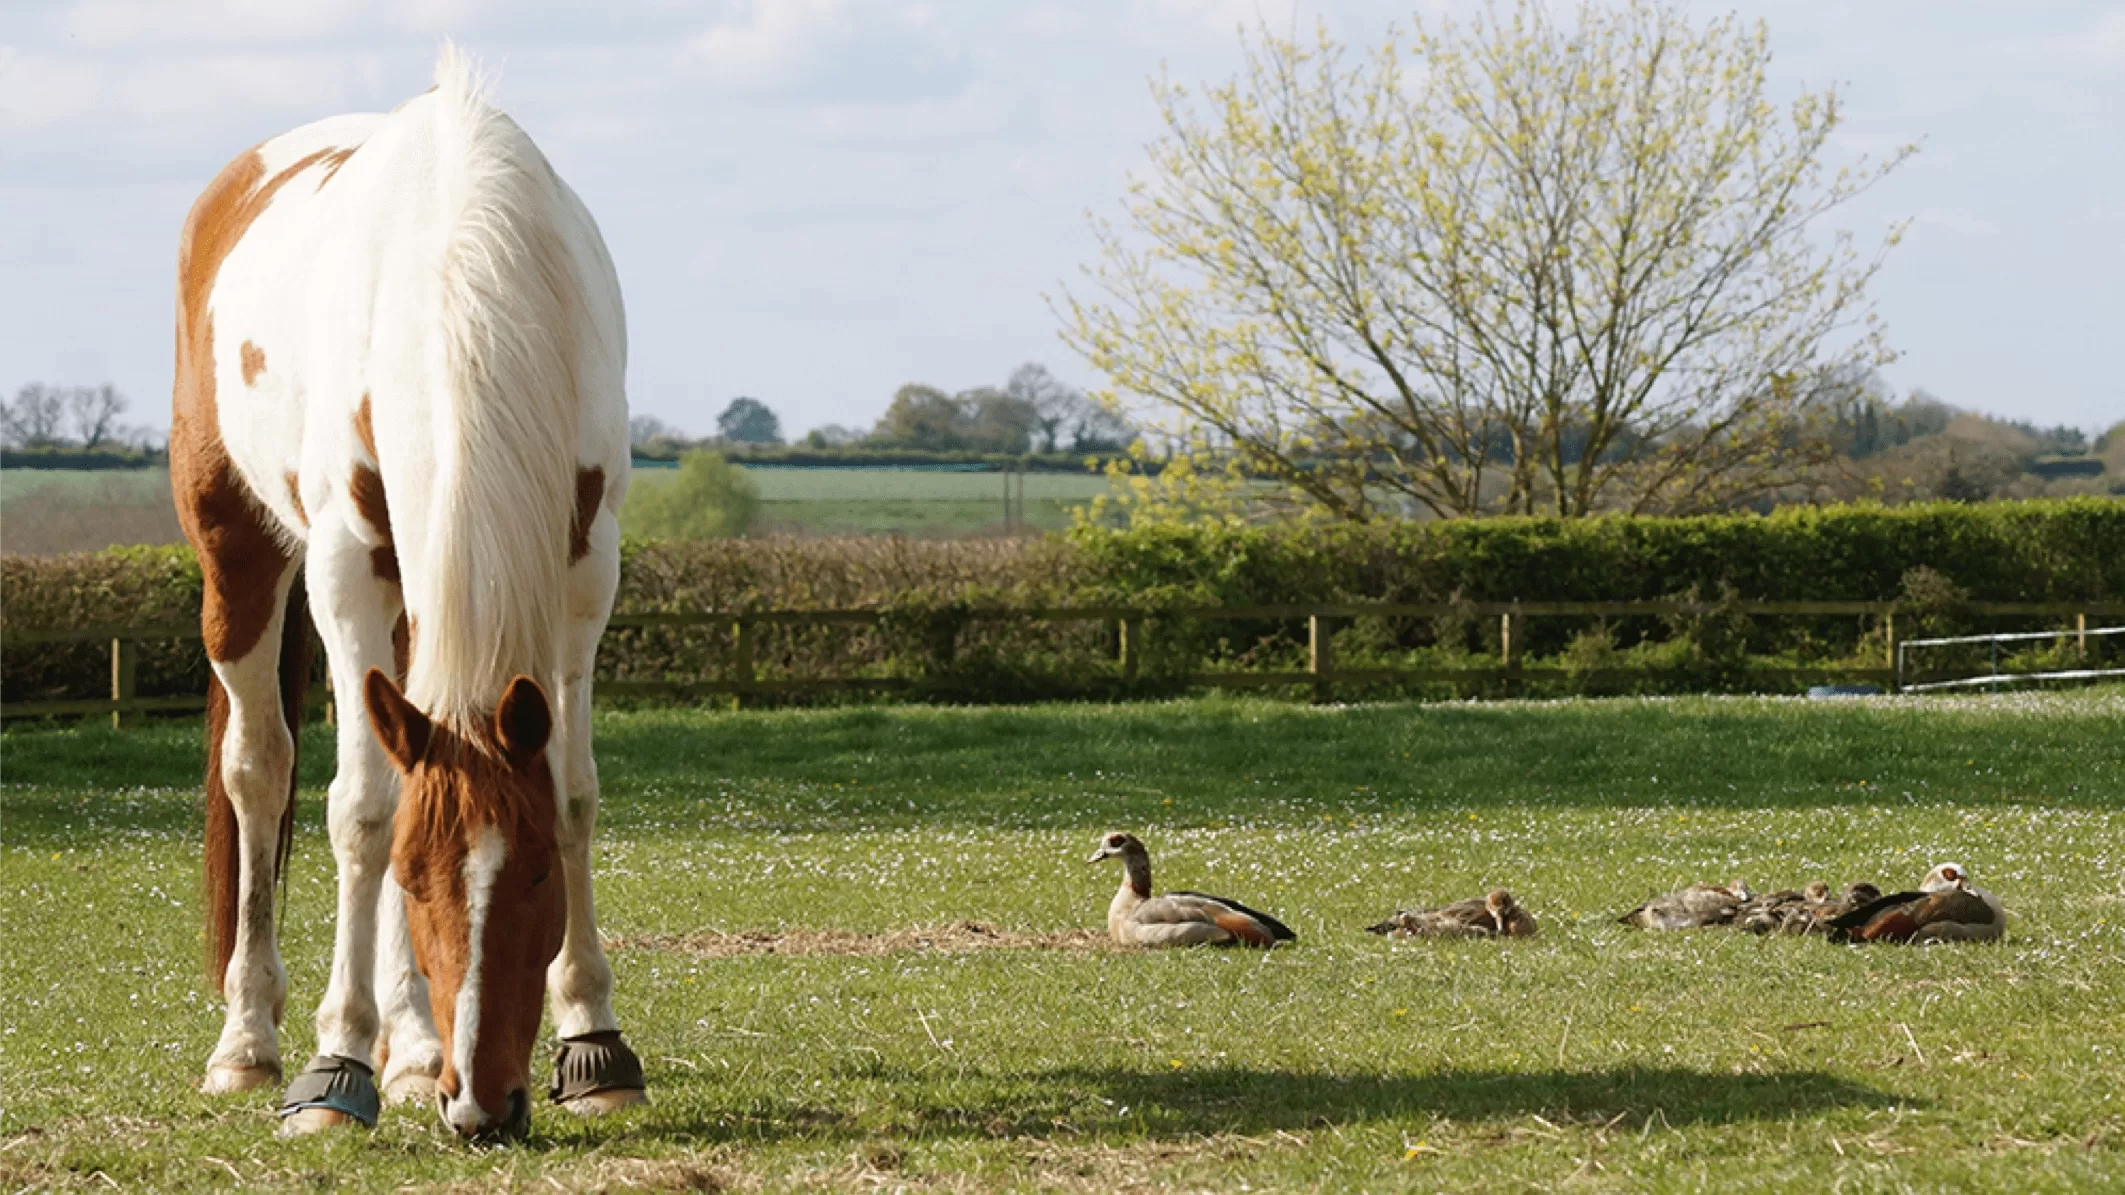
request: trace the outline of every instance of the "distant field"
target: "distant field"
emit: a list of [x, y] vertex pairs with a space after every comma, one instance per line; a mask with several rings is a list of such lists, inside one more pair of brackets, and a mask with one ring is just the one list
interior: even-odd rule
[[0, 471], [0, 550], [10, 553], [39, 554], [96, 550], [115, 545], [176, 543], [183, 538], [170, 497], [168, 470], [8, 470]]
[[[749, 468], [764, 501], [759, 532], [806, 535], [904, 535], [939, 538], [996, 533], [1006, 528], [1002, 474], [881, 468]], [[8, 470], [0, 473], [0, 535], [6, 551], [32, 553], [92, 550], [115, 544], [177, 542], [181, 537], [170, 502], [167, 469], [128, 471]], [[1012, 524], [1045, 531], [1068, 527], [1072, 510], [1106, 490], [1106, 479], [1095, 475], [1033, 473], [1025, 476], [1023, 514], [1018, 513], [1014, 488]], [[637, 484], [657, 485], [662, 469], [638, 469]]]
[[[884, 534], [948, 537], [996, 531], [1004, 526], [1004, 474], [990, 473], [885, 469], [767, 469], [747, 470], [759, 486], [763, 502], [763, 530], [819, 535]], [[1038, 530], [1059, 530], [1069, 525], [1072, 510], [1107, 490], [1105, 478], [1094, 475], [1032, 473], [1024, 476], [1024, 515], [1017, 512], [1018, 492], [1013, 481], [1013, 521]]]

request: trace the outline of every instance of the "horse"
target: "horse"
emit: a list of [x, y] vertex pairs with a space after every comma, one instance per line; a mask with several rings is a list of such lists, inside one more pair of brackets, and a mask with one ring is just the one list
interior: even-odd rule
[[495, 107], [470, 60], [445, 44], [430, 89], [388, 113], [327, 118], [262, 142], [228, 164], [193, 204], [180, 238], [170, 470], [175, 503], [203, 575], [202, 634], [209, 666], [205, 872], [209, 980], [227, 1006], [201, 1089], [237, 1093], [281, 1080], [278, 1028], [288, 985], [276, 941], [275, 898], [289, 855], [310, 624], [324, 645], [338, 720], [327, 818], [339, 892], [331, 971], [316, 1017], [317, 1053], [282, 1096], [283, 1133], [375, 1122], [383, 1101], [434, 1100], [446, 1124], [467, 1138], [522, 1136], [529, 1124], [531, 1059], [548, 999], [560, 1042], [550, 1097], [576, 1112], [600, 1113], [646, 1100], [646, 1080], [611, 1010], [612, 974], [597, 937], [590, 857], [600, 790], [591, 748], [592, 665], [619, 580], [618, 512], [629, 482], [624, 319], [616, 273], [592, 215], [520, 127]]

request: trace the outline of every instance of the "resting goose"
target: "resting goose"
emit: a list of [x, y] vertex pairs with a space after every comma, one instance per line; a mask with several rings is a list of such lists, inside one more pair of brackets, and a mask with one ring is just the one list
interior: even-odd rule
[[1646, 929], [1667, 930], [1705, 927], [1731, 924], [1742, 905], [1751, 899], [1752, 894], [1744, 882], [1738, 880], [1729, 886], [1698, 884], [1686, 889], [1650, 899], [1619, 918], [1620, 923]]
[[1779, 932], [1797, 936], [1829, 933], [1831, 921], [1862, 904], [1878, 899], [1881, 894], [1875, 885], [1863, 881], [1852, 883], [1841, 897], [1829, 898], [1826, 891], [1819, 897], [1814, 894], [1815, 885], [1811, 885], [1809, 898], [1800, 905], [1788, 910]]
[[1497, 888], [1483, 897], [1468, 898], [1439, 908], [1399, 911], [1387, 920], [1366, 928], [1368, 932], [1400, 938], [1533, 937], [1538, 931], [1537, 921], [1505, 890]]
[[1937, 865], [1927, 874], [1916, 891], [1891, 894], [1863, 903], [1828, 922], [1832, 942], [1875, 942], [1998, 941], [2003, 935], [2007, 914], [1994, 894], [1970, 885], [1968, 870], [1955, 863]]
[[1827, 901], [1829, 892], [1827, 884], [1817, 881], [1811, 883], [1803, 890], [1781, 890], [1749, 899], [1736, 909], [1732, 924], [1744, 932], [1764, 935], [1785, 932], [1790, 921], [1800, 914], [1810, 900]]
[[1236, 945], [1270, 948], [1283, 941], [1295, 941], [1295, 933], [1274, 918], [1230, 900], [1182, 890], [1154, 898], [1148, 851], [1138, 839], [1124, 832], [1107, 833], [1089, 863], [1120, 855], [1125, 865], [1124, 880], [1110, 905], [1108, 923], [1111, 936], [1120, 944], [1149, 947], [1174, 947], [1204, 945]]

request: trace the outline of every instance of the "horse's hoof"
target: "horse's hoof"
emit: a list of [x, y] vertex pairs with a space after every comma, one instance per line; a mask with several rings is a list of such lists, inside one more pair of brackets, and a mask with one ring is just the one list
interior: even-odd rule
[[638, 1057], [624, 1042], [618, 1030], [605, 1030], [562, 1040], [555, 1062], [555, 1077], [548, 1094], [555, 1103], [581, 1116], [602, 1115], [647, 1102], [645, 1077]]
[[288, 1085], [281, 1108], [284, 1135], [300, 1135], [355, 1121], [372, 1128], [378, 1119], [381, 1104], [369, 1065], [343, 1056], [319, 1055]]
[[307, 1107], [283, 1116], [278, 1135], [289, 1138], [304, 1136], [357, 1122], [345, 1112], [325, 1107]]
[[568, 1111], [577, 1115], [587, 1117], [601, 1116], [630, 1107], [647, 1104], [648, 1100], [645, 1089], [609, 1089], [582, 1096], [563, 1102], [561, 1106]]
[[281, 1078], [279, 1067], [218, 1065], [210, 1067], [200, 1086], [202, 1092], [209, 1095], [232, 1094], [278, 1084]]
[[407, 1072], [394, 1077], [385, 1084], [382, 1094], [384, 1106], [407, 1104], [421, 1106], [435, 1104], [440, 1091], [438, 1080], [433, 1076], [417, 1072]]

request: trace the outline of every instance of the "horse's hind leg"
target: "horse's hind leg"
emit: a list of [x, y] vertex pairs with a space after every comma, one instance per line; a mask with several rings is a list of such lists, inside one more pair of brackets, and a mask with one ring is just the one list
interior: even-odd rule
[[[223, 1031], [208, 1062], [202, 1089], [210, 1094], [243, 1091], [273, 1083], [281, 1076], [277, 1031], [286, 991], [286, 975], [275, 941], [274, 906], [281, 859], [282, 825], [292, 799], [294, 740], [283, 709], [281, 667], [287, 595], [296, 570], [280, 551], [267, 545], [236, 564], [202, 551], [204, 583], [202, 623], [211, 669], [220, 692], [209, 709], [210, 760], [208, 861], [211, 917], [233, 916], [233, 927], [210, 928], [221, 964], [219, 978], [226, 1005]], [[234, 843], [229, 845], [215, 821], [233, 813]]]
[[619, 581], [618, 522], [609, 510], [599, 509], [590, 524], [583, 554], [570, 569], [570, 638], [558, 689], [558, 751], [551, 754], [562, 806], [557, 824], [562, 869], [567, 885], [567, 919], [563, 946], [548, 971], [549, 998], [561, 1045], [553, 1096], [573, 1111], [598, 1113], [645, 1101], [645, 1085], [638, 1059], [622, 1040], [611, 1004], [612, 974], [597, 935], [591, 869], [591, 849], [599, 798], [598, 778], [592, 753], [591, 684], [597, 646]]

